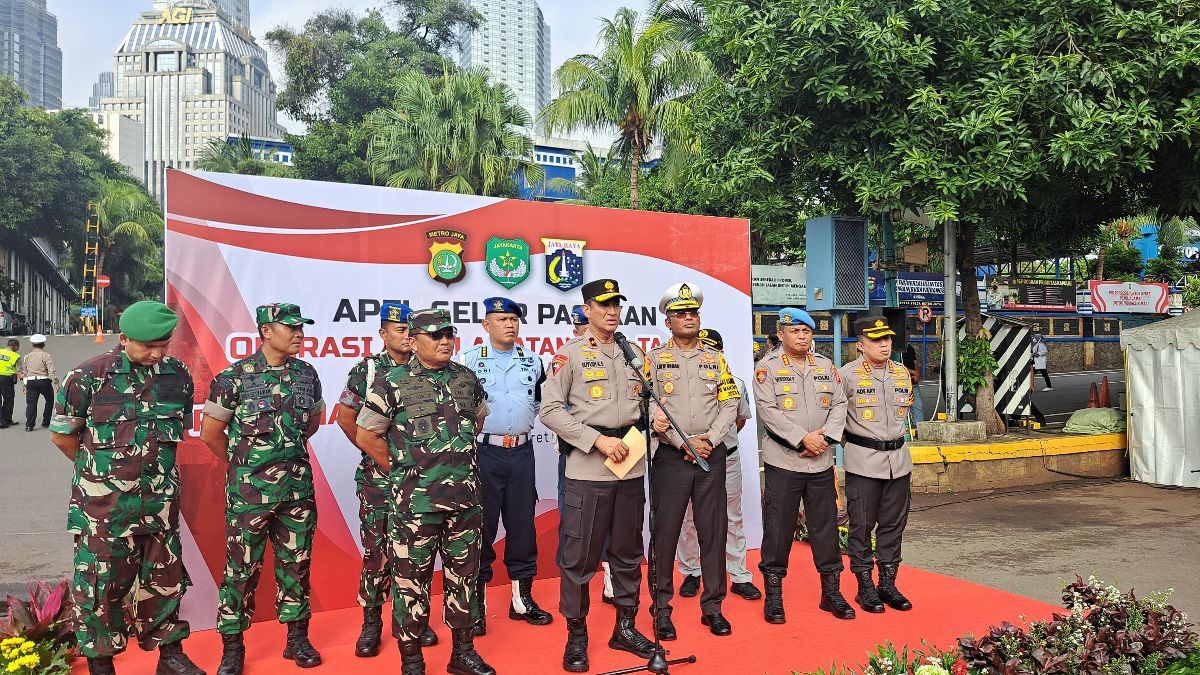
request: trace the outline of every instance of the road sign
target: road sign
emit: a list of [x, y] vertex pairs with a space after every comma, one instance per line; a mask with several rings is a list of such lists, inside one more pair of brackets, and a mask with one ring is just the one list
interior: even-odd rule
[[96, 280], [96, 284], [98, 288], [108, 288], [111, 284], [111, 279], [106, 275], [99, 275]]
[[97, 307], [81, 307], [80, 314], [81, 318], [93, 318], [97, 317]]
[[918, 310], [918, 318], [923, 323], [927, 323], [931, 321], [933, 317], [933, 312], [931, 306], [928, 304], [922, 304]]

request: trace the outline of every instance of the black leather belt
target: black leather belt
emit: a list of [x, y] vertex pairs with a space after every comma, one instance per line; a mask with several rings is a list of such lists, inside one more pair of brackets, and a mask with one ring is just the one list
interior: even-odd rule
[[766, 429], [766, 435], [773, 440], [786, 448], [793, 450], [799, 450], [798, 446], [794, 446], [781, 435], [767, 428]]
[[859, 446], [872, 449], [879, 451], [890, 451], [903, 448], [906, 442], [905, 438], [902, 437], [894, 440], [878, 440], [847, 432], [845, 432], [845, 439], [847, 443], [852, 443]]

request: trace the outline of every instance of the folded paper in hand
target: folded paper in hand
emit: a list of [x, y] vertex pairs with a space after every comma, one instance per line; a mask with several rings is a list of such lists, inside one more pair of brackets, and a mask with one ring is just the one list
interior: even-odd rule
[[629, 449], [628, 455], [622, 462], [616, 463], [610, 458], [605, 460], [605, 466], [619, 478], [623, 479], [629, 472], [646, 453], [647, 449], [643, 432], [633, 426], [627, 433], [622, 440]]

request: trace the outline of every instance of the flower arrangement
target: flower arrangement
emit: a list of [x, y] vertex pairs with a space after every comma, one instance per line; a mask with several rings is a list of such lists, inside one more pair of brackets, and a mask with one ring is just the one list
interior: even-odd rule
[[0, 641], [0, 673], [23, 675], [65, 675], [71, 672], [67, 656], [67, 647], [58, 645], [51, 641], [36, 642], [22, 637], [10, 637]]
[[924, 642], [925, 651], [909, 652], [907, 648], [898, 651], [890, 642], [877, 647], [858, 671], [845, 666], [817, 671], [817, 675], [1021, 675], [1025, 674], [1070, 675], [1200, 675], [1200, 644], [1187, 616], [1167, 603], [1170, 591], [1139, 598], [1089, 576], [1086, 581], [1079, 577], [1063, 591], [1063, 603], [1069, 613], [1055, 613], [1051, 620], [1034, 622], [1023, 627], [1004, 622], [991, 628], [979, 638], [969, 635], [958, 639], [956, 652], [942, 652]]
[[65, 675], [70, 673], [69, 661], [73, 654], [71, 645], [72, 637], [69, 620], [71, 604], [66, 580], [53, 585], [38, 582], [29, 586], [29, 599], [25, 600], [11, 596], [7, 598], [8, 613], [0, 618], [0, 675], [12, 674], [23, 675]]

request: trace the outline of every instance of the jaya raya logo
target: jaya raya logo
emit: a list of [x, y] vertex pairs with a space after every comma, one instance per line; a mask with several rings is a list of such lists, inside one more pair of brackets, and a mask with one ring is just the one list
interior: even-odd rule
[[546, 254], [546, 279], [547, 283], [565, 292], [580, 286], [583, 282], [583, 249], [587, 242], [578, 240], [563, 240], [542, 238]]
[[448, 286], [461, 280], [465, 275], [466, 268], [462, 256], [466, 235], [460, 232], [449, 230], [436, 230], [427, 232], [427, 237], [433, 242], [429, 248], [431, 257], [428, 267], [428, 273], [431, 278]]
[[526, 241], [519, 239], [503, 239], [496, 236], [487, 241], [485, 252], [486, 258], [486, 268], [489, 276], [495, 281], [506, 288], [510, 289], [528, 278], [530, 269], [530, 247]]

